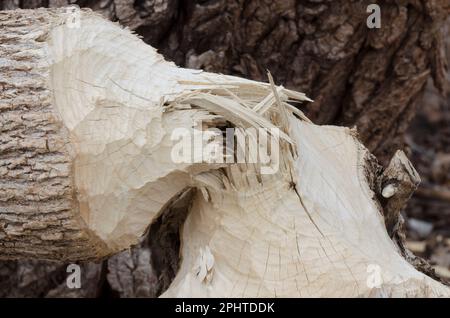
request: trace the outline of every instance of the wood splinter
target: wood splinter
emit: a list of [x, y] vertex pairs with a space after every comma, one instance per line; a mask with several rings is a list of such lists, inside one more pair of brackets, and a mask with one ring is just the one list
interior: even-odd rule
[[385, 200], [383, 207], [388, 233], [391, 235], [400, 217], [400, 213], [405, 206], [412, 195], [417, 188], [421, 181], [420, 176], [402, 150], [398, 150], [390, 161], [388, 166], [384, 171], [380, 178], [380, 182], [381, 194]]

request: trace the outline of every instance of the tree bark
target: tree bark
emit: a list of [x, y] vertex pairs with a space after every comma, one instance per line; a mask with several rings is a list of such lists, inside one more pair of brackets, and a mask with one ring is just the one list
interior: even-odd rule
[[[448, 12], [445, 1], [429, 3], [425, 1], [382, 1], [382, 30], [368, 30], [365, 24], [367, 14], [365, 10], [370, 1], [321, 2], [297, 1], [245, 1], [239, 2], [221, 1], [197, 3], [193, 1], [115, 1], [78, 1], [79, 6], [87, 6], [99, 11], [112, 20], [131, 27], [149, 43], [155, 46], [168, 58], [180, 65], [247, 77], [265, 81], [265, 70], [269, 69], [277, 80], [285, 85], [305, 92], [316, 101], [307, 107], [307, 113], [316, 123], [333, 123], [357, 126], [363, 141], [385, 164], [395, 150], [403, 145], [403, 134], [415, 112], [417, 97], [421, 95], [427, 79], [432, 75], [437, 86], [444, 90], [443, 62], [439, 26]], [[12, 9], [19, 6], [27, 8], [45, 5], [56, 6], [67, 5], [66, 1], [3, 1], [3, 9]], [[170, 234], [167, 239], [172, 246], [177, 246], [176, 240]]]

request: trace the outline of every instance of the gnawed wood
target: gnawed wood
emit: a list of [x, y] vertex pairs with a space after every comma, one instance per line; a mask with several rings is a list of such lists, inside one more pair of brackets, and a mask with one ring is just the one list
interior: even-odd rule
[[[136, 245], [151, 223], [173, 204], [173, 200], [190, 188], [196, 188], [181, 240], [181, 263], [177, 276], [163, 296], [268, 297], [359, 296], [450, 296], [449, 289], [418, 271], [403, 258], [386, 230], [380, 206], [367, 178], [370, 154], [359, 142], [354, 131], [346, 128], [314, 125], [286, 105], [290, 98], [308, 100], [302, 95], [271, 85], [232, 77], [179, 68], [168, 62], [132, 34], [86, 10], [81, 12], [78, 27], [73, 27], [66, 11], [54, 10], [0, 12], [0, 25], [7, 30], [2, 50], [17, 50], [6, 61], [6, 67], [14, 67], [1, 74], [7, 89], [1, 96], [2, 110], [32, 116], [36, 97], [25, 90], [36, 86], [44, 96], [42, 105], [48, 115], [43, 124], [54, 129], [38, 138], [47, 146], [39, 148], [33, 130], [20, 128], [22, 121], [1, 117], [5, 126], [12, 122], [11, 132], [0, 136], [15, 154], [27, 149], [29, 140], [46, 155], [56, 150], [51, 147], [54, 138], [60, 142], [58, 150], [64, 154], [64, 183], [51, 185], [58, 190], [67, 190], [60, 199], [67, 205], [68, 220], [79, 236], [72, 237], [64, 222], [56, 224], [61, 212], [46, 214], [46, 210], [29, 205], [30, 211], [21, 210], [22, 201], [32, 189], [38, 197], [53, 188], [39, 186], [34, 178], [20, 179], [24, 186], [2, 195], [0, 258], [12, 259], [26, 256], [44, 259], [79, 260], [98, 259]], [[258, 163], [213, 163], [206, 161], [182, 163], [174, 162], [171, 152], [175, 144], [170, 135], [178, 128], [203, 130], [228, 126], [241, 129], [251, 127], [267, 129], [282, 127], [278, 168], [271, 174], [262, 174]], [[17, 182], [13, 167], [7, 162], [4, 183]], [[379, 268], [379, 284], [368, 283], [370, 268]], [[411, 191], [402, 189], [403, 179], [398, 177], [400, 199]], [[390, 216], [403, 203], [402, 199], [387, 211]], [[265, 111], [261, 113], [253, 109], [262, 104]], [[385, 195], [391, 200], [396, 196], [386, 191]], [[29, 218], [38, 213], [38, 221]], [[267, 97], [275, 96], [267, 105]], [[40, 170], [33, 165], [30, 171]]]

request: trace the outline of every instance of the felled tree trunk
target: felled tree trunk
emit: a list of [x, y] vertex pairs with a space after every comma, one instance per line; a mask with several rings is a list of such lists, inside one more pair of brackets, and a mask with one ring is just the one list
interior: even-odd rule
[[[2, 190], [0, 194], [0, 259], [32, 258], [65, 261], [98, 260], [138, 244], [149, 225], [160, 217], [176, 215], [178, 221], [186, 216], [178, 210], [188, 202], [189, 213], [183, 227], [180, 268], [164, 296], [265, 297], [362, 296], [450, 296], [450, 289], [413, 268], [417, 259], [407, 254], [401, 238], [399, 213], [420, 179], [403, 153], [398, 152], [383, 173], [368, 151], [358, 140], [356, 130], [314, 125], [301, 111], [290, 105], [289, 101], [311, 101], [303, 94], [270, 84], [233, 77], [179, 68], [168, 62], [132, 34], [88, 11], [70, 13], [66, 9], [0, 12], [3, 66], [1, 105], [2, 115]], [[271, 141], [269, 166], [247, 160], [240, 163], [213, 160], [211, 153], [204, 153], [200, 160], [176, 161], [173, 150], [178, 144], [172, 135], [181, 128], [194, 134], [204, 133], [210, 129], [258, 129], [271, 132], [267, 138]], [[208, 145], [223, 150], [223, 141], [215, 135], [207, 140]], [[368, 269], [378, 268], [376, 287], [368, 281]], [[273, 157], [276, 152], [273, 141], [279, 142], [279, 157]], [[249, 140], [256, 137], [250, 130], [244, 133]], [[258, 147], [268, 148], [260, 139]]]
[[[443, 87], [440, 24], [447, 11], [447, 1], [380, 1], [382, 16], [382, 29], [369, 31], [366, 26], [366, 6], [373, 1], [229, 1], [223, 0], [211, 2], [166, 0], [156, 1], [113, 0], [109, 1], [27, 0], [5, 0], [0, 3], [0, 9], [33, 8], [45, 6], [56, 7], [76, 3], [83, 7], [89, 7], [110, 19], [135, 30], [147, 42], [158, 48], [168, 59], [175, 60], [178, 65], [237, 75], [264, 81], [266, 69], [270, 69], [277, 81], [288, 87], [302, 90], [316, 101], [306, 108], [307, 115], [318, 123], [345, 124], [351, 126], [370, 122], [370, 129], [359, 129], [360, 137], [385, 165], [395, 150], [403, 146], [403, 133], [415, 111], [417, 96], [421, 95], [423, 82], [433, 74], [438, 87]], [[178, 239], [177, 221], [163, 231], [164, 235], [155, 235], [160, 232], [157, 225], [152, 227], [151, 253], [147, 239], [134, 251], [135, 258], [126, 253], [115, 256], [114, 261], [104, 262], [102, 278], [90, 283], [91, 287], [98, 284], [98, 294], [108, 294], [111, 288], [120, 295], [131, 295], [109, 285], [120, 286], [113, 278], [118, 277], [116, 264], [125, 264], [150, 278], [158, 293], [167, 287], [177, 269]], [[65, 266], [49, 266], [45, 263], [23, 261], [17, 264], [11, 260], [0, 267], [0, 287], [6, 294], [45, 296], [48, 292], [40, 289], [33, 294], [30, 285], [40, 285], [32, 281], [31, 274], [25, 279], [21, 276], [23, 272], [43, 273], [54, 267], [46, 280], [51, 281], [48, 291], [58, 287], [51, 284], [60, 284], [65, 287]], [[158, 255], [152, 265], [137, 261], [140, 253]], [[135, 296], [150, 296], [155, 292], [145, 293], [146, 286], [135, 286]], [[78, 291], [61, 289], [60, 295], [74, 295]], [[140, 285], [141, 279], [129, 279], [127, 284]], [[35, 274], [36, 281], [42, 281], [40, 274]], [[23, 284], [9, 283], [11, 279]]]
[[[382, 29], [370, 31], [366, 26], [366, 6], [374, 1], [266, 1], [260, 0], [240, 1], [206, 1], [167, 0], [157, 1], [111, 0], [107, 1], [87, 0], [5, 0], [0, 3], [0, 9], [35, 8], [44, 6], [57, 7], [75, 3], [82, 7], [89, 7], [110, 19], [135, 30], [144, 40], [160, 50], [164, 56], [180, 65], [265, 81], [266, 68], [270, 70], [278, 82], [288, 87], [304, 91], [316, 101], [304, 110], [317, 123], [358, 125], [361, 140], [386, 165], [396, 149], [403, 147], [403, 133], [414, 113], [425, 82], [431, 75], [442, 92], [444, 86], [440, 26], [448, 11], [447, 1], [412, 0], [408, 1], [379, 1], [382, 15]], [[126, 253], [115, 256], [114, 261], [104, 263], [102, 279], [89, 285], [98, 285], [99, 293], [107, 294], [112, 285], [121, 286], [114, 278], [119, 276], [115, 264], [127, 264], [128, 268], [139, 268], [136, 272], [152, 278], [157, 293], [166, 288], [174, 276], [178, 260], [178, 221], [174, 221], [160, 236], [158, 226], [153, 226], [150, 235], [154, 239], [142, 243], [133, 255]], [[35, 267], [35, 272], [47, 272], [47, 263], [19, 264], [10, 261], [2, 267], [1, 277], [15, 277], [19, 282], [21, 273]], [[32, 290], [26, 282], [20, 286], [0, 279], [1, 289], [29, 295]], [[128, 284], [136, 285], [134, 296], [148, 296], [155, 293], [145, 293], [146, 286], [138, 286], [141, 279], [128, 279]], [[65, 277], [65, 266], [56, 266], [50, 277]], [[139, 261], [139, 254], [145, 259], [149, 253], [157, 256], [152, 265]], [[113, 291], [121, 295], [131, 295], [119, 288]], [[72, 295], [77, 291], [67, 291], [59, 295]], [[65, 281], [49, 279], [65, 286]], [[46, 291], [36, 291], [35, 295], [45, 295]], [[148, 242], [152, 242], [151, 253]]]
[[369, 29], [366, 24], [368, 5], [374, 2], [370, 0], [356, 1], [310, 1], [306, 0], [268, 1], [260, 0], [240, 1], [184, 1], [170, 0], [152, 1], [114, 0], [106, 1], [84, 0], [4, 0], [3, 9], [50, 7], [65, 6], [72, 3], [95, 10], [111, 20], [135, 30], [146, 42], [159, 49], [164, 56], [178, 65], [245, 77], [261, 81], [266, 80], [266, 69], [270, 70], [276, 79], [284, 86], [302, 91], [316, 101], [306, 108], [306, 114], [315, 122], [322, 124], [341, 124], [349, 126], [358, 126], [364, 144], [386, 165], [398, 147], [404, 147], [403, 135], [416, 111], [417, 103], [429, 78], [433, 77], [435, 85], [443, 92], [446, 88], [442, 25], [450, 11], [448, 1], [404, 0], [386, 0], [378, 2], [381, 8], [381, 29]]

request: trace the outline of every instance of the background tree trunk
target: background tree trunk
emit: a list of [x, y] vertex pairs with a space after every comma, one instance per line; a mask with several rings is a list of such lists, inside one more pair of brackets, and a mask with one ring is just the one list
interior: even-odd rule
[[[363, 142], [385, 165], [396, 149], [405, 147], [404, 135], [416, 112], [427, 83], [431, 77], [440, 92], [446, 92], [446, 65], [442, 26], [450, 11], [449, 1], [405, 0], [379, 1], [382, 15], [382, 29], [368, 30], [366, 8], [372, 1], [286, 0], [274, 1], [258, 0], [218, 1], [192, 0], [81, 0], [77, 1], [57, 0], [2, 0], [0, 9], [30, 8], [63, 6], [73, 3], [96, 10], [108, 18], [129, 27], [142, 36], [144, 41], [159, 49], [166, 58], [181, 66], [241, 76], [262, 81], [266, 80], [266, 69], [270, 70], [277, 83], [303, 92], [316, 101], [306, 106], [306, 113], [316, 123], [356, 126]], [[135, 296], [154, 297], [167, 288], [177, 269], [178, 253], [178, 223], [161, 220], [151, 227], [149, 235], [152, 239], [144, 238], [141, 245], [98, 264], [83, 264], [82, 289], [72, 291], [65, 286], [66, 265], [41, 262], [17, 261], [0, 263], [0, 296], [51, 296], [86, 297]], [[161, 231], [161, 227], [171, 223], [169, 230]], [[170, 219], [170, 211], [161, 217]]]

